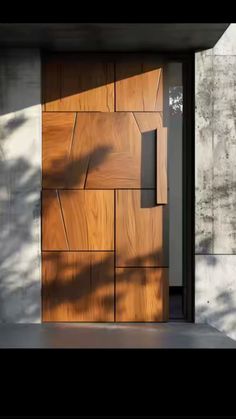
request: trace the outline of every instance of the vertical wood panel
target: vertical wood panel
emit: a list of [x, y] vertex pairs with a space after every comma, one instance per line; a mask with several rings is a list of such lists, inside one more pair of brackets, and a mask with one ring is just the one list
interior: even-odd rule
[[73, 140], [73, 131], [76, 115], [73, 113], [45, 112], [42, 119], [43, 127], [42, 157], [42, 166], [43, 188], [63, 188], [66, 184], [67, 176], [70, 175], [71, 170], [69, 157], [71, 145]]
[[42, 193], [42, 250], [67, 250], [68, 248], [66, 233], [64, 226], [60, 203], [57, 191], [53, 190], [51, 191], [45, 189]]
[[118, 190], [116, 193], [116, 201], [117, 205], [116, 210], [116, 266], [120, 267], [129, 266], [163, 266], [164, 262], [163, 251], [164, 242], [163, 237], [163, 210], [162, 206], [156, 206], [155, 194], [155, 190]]
[[168, 269], [162, 268], [116, 268], [116, 320], [122, 322], [141, 322], [148, 321], [152, 322], [159, 321], [165, 321], [168, 319], [168, 315], [166, 307], [166, 303], [168, 288]]
[[140, 187], [141, 165], [141, 136], [132, 113], [103, 113], [92, 115], [92, 123], [91, 134], [93, 146], [93, 152], [91, 156], [87, 179], [86, 187], [91, 188], [122, 188], [127, 187], [134, 188]]

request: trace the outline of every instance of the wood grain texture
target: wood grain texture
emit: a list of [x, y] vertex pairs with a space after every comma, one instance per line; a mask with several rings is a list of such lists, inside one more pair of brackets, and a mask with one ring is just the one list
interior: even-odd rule
[[43, 71], [44, 77], [44, 102], [46, 111], [89, 111], [114, 112], [114, 64], [111, 62], [105, 62], [97, 60], [91, 61], [82, 60], [78, 55], [71, 55], [63, 56], [55, 55], [45, 62]]
[[149, 131], [152, 131], [161, 128], [163, 125], [163, 117], [161, 112], [135, 112], [134, 115], [135, 118], [139, 128], [142, 133]]
[[167, 128], [158, 128], [157, 133], [157, 188], [157, 199], [156, 201], [158, 205], [168, 204], [168, 191], [167, 168]]
[[116, 110], [119, 111], [163, 111], [163, 83], [162, 68], [154, 64], [146, 62], [145, 63], [139, 62], [131, 62], [118, 61], [116, 64]]
[[167, 304], [168, 298], [168, 269], [164, 268], [116, 268], [116, 321], [121, 322], [156, 322], [168, 320]]
[[148, 114], [142, 113], [134, 115], [130, 112], [108, 113], [88, 112], [77, 113], [76, 120], [72, 113], [45, 112], [43, 120], [43, 187], [62, 189], [108, 189], [131, 188], [156, 188], [155, 162], [150, 162], [156, 152], [150, 148], [151, 142], [144, 138], [145, 131], [141, 132], [137, 121], [142, 124], [142, 129], [147, 130], [148, 136], [162, 122], [159, 113]]
[[65, 321], [63, 322], [98, 321], [114, 321], [114, 257], [113, 253], [97, 252], [44, 252], [42, 259], [43, 287], [43, 321], [48, 322]]
[[104, 113], [102, 114], [95, 114], [91, 116], [93, 121], [91, 125], [92, 127], [91, 138], [93, 146], [88, 173], [86, 187], [91, 188], [136, 188], [140, 187], [141, 166], [141, 136], [136, 123], [131, 113]]
[[70, 151], [73, 139], [73, 130], [76, 116], [74, 113], [44, 112], [42, 116], [42, 132], [43, 136], [42, 145], [42, 168], [43, 188], [65, 188], [69, 165]]
[[45, 60], [43, 66], [43, 186], [42, 224], [43, 270], [43, 321], [116, 321], [124, 322], [129, 321], [165, 321], [168, 317], [168, 280], [166, 234], [164, 215], [164, 207], [156, 202], [164, 204], [167, 187], [166, 166], [166, 131], [163, 127], [163, 67], [140, 57], [130, 61], [111, 58], [76, 54], [55, 54]]
[[155, 190], [118, 190], [116, 193], [116, 266], [120, 267], [131, 266], [137, 267], [140, 266], [146, 266], [153, 267], [164, 266], [164, 253], [163, 248], [164, 244], [163, 233], [163, 206], [156, 206], [155, 197]]
[[70, 250], [114, 250], [114, 191], [92, 190], [64, 190], [59, 192], [68, 240]]
[[42, 192], [42, 250], [68, 250], [68, 246], [65, 228], [64, 227], [63, 219], [61, 210], [59, 197], [57, 191], [53, 190], [46, 190]]

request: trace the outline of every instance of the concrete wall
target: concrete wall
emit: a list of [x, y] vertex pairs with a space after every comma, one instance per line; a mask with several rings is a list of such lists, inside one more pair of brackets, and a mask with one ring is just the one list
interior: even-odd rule
[[196, 71], [195, 78], [196, 98], [196, 125], [195, 130], [196, 152], [196, 172], [195, 176], [196, 186], [196, 245], [196, 277], [195, 294], [196, 322], [207, 322], [236, 340], [236, 24], [231, 24], [225, 33], [213, 49], [200, 52], [196, 54]]
[[41, 314], [40, 229], [40, 201], [41, 179], [41, 114], [40, 55], [38, 50], [20, 49], [6, 49], [0, 51], [0, 177], [0, 322], [41, 322]]

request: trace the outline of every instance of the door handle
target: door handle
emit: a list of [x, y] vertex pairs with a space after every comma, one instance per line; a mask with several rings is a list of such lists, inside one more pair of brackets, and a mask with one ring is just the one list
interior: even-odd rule
[[168, 203], [168, 191], [167, 168], [167, 127], [159, 127], [156, 132], [156, 155], [157, 153], [156, 164], [156, 204], [163, 205]]

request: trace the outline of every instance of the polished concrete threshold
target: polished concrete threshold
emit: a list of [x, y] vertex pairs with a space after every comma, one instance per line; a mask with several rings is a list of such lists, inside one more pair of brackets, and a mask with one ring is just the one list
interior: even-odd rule
[[171, 322], [169, 323], [151, 323], [147, 324], [135, 323], [118, 324], [100, 323], [86, 323], [81, 324], [77, 323], [55, 323], [33, 324], [0, 324], [0, 348], [236, 348], [236, 341], [229, 338], [214, 328], [205, 324], [197, 324], [181, 322]]

